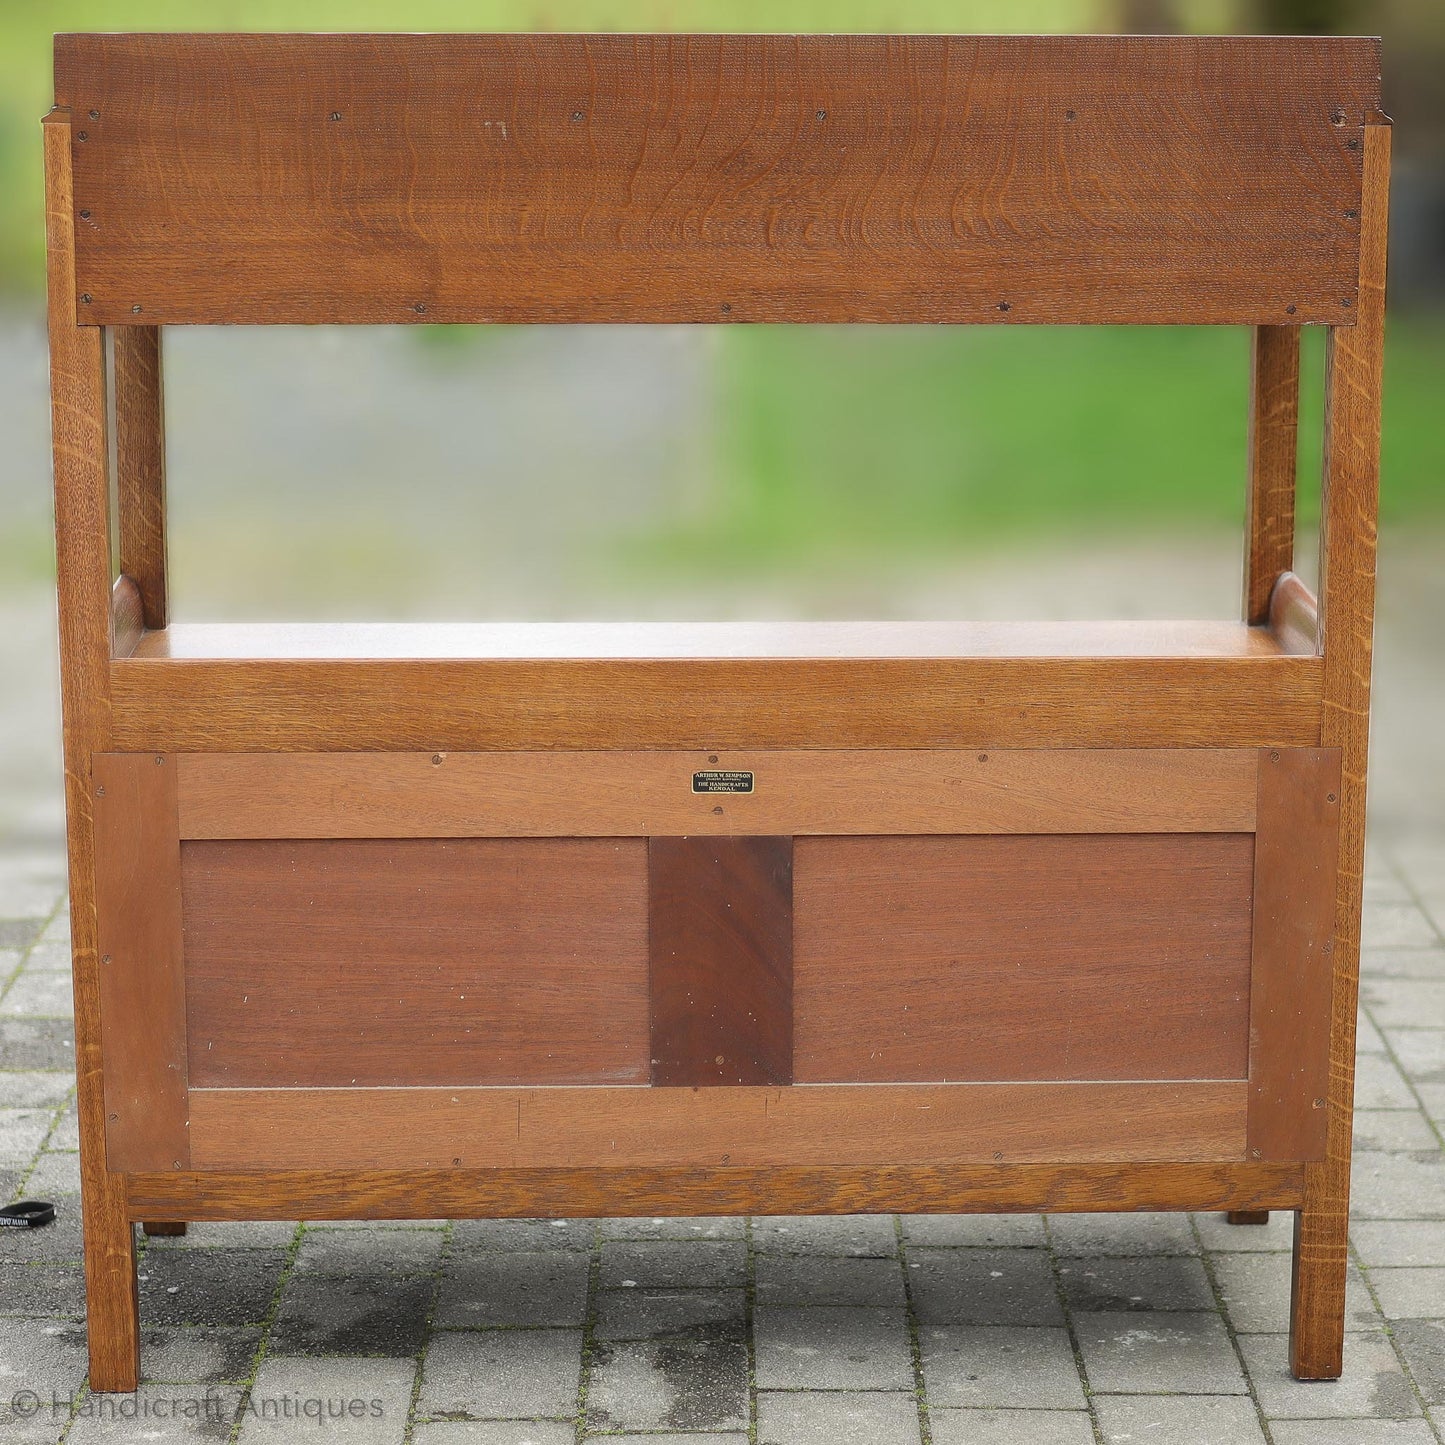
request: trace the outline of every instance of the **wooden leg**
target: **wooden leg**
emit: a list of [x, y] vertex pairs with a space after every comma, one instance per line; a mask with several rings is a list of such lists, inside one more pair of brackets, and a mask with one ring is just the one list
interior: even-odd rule
[[1305, 1207], [1296, 1214], [1291, 1314], [1291, 1368], [1295, 1378], [1303, 1380], [1334, 1380], [1342, 1373], [1347, 1255], [1348, 1173], [1341, 1188], [1337, 1179], [1338, 1167], [1329, 1162], [1306, 1166]]
[[186, 1234], [187, 1226], [184, 1221], [145, 1221], [142, 1226], [146, 1237], [182, 1237]]
[[1242, 1210], [1235, 1210], [1226, 1212], [1226, 1219], [1229, 1224], [1239, 1226], [1263, 1226], [1268, 1224], [1270, 1217], [1270, 1211]]
[[139, 1316], [133, 1224], [126, 1216], [119, 1188], [107, 1190], [90, 1187], [82, 1192], [90, 1389], [97, 1392], [133, 1392], [139, 1384]]

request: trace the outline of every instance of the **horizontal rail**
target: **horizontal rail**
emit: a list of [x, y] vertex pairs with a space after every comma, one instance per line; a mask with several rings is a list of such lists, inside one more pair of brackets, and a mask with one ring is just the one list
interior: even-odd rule
[[390, 1219], [687, 1215], [971, 1212], [1194, 1211], [1297, 1209], [1303, 1201], [1303, 1164], [1105, 1162], [1092, 1164], [920, 1166], [856, 1168], [518, 1169], [396, 1169], [361, 1171], [285, 1170], [143, 1173], [126, 1177], [128, 1215], [135, 1220], [160, 1217], [193, 1220]]

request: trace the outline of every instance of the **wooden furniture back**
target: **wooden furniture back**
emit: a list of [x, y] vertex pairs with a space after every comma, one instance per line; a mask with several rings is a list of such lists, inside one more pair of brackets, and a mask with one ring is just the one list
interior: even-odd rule
[[1378, 109], [1379, 43], [1362, 39], [858, 36], [270, 35], [69, 35], [56, 38], [57, 104], [72, 113], [78, 321], [82, 324], [689, 321], [1187, 323], [1350, 323], [1357, 303], [1363, 127]]

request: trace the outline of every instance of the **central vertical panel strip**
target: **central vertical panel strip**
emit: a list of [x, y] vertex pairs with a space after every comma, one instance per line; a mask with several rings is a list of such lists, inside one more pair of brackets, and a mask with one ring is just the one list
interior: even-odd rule
[[790, 1084], [793, 1074], [792, 972], [792, 839], [787, 837], [653, 837], [649, 843], [649, 928], [652, 1084], [676, 1086]]

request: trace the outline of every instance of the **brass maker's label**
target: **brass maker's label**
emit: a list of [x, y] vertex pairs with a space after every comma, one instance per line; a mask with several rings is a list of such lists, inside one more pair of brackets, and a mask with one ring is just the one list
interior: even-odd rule
[[693, 772], [692, 791], [696, 794], [727, 793], [752, 793], [754, 789], [754, 774], [750, 771], [726, 770], [701, 770]]

